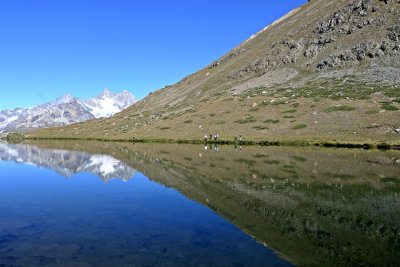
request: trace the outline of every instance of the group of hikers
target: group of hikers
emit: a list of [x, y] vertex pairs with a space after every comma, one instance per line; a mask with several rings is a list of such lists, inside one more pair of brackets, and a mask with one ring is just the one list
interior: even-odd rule
[[[217, 134], [213, 135], [213, 134], [208, 135], [210, 136], [205, 135], [204, 138], [204, 142], [206, 143], [215, 142], [219, 141], [219, 135]], [[235, 144], [240, 142], [241, 140], [242, 142], [242, 136], [240, 133], [239, 136], [235, 136], [234, 138], [234, 142]]]
[[210, 134], [209, 137], [206, 135], [205, 134], [204, 140], [206, 143], [212, 141], [218, 141], [219, 137], [219, 136], [218, 134], [212, 135], [214, 134]]

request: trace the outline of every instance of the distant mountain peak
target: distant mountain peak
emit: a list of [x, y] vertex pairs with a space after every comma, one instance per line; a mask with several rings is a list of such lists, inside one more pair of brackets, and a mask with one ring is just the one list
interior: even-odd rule
[[136, 98], [129, 91], [125, 90], [120, 93], [115, 93], [111, 92], [108, 88], [105, 88], [99, 96], [91, 98], [87, 100], [83, 101], [84, 104], [94, 116], [96, 118], [108, 117], [113, 115], [121, 111], [136, 102], [137, 102]]
[[98, 96], [100, 97], [104, 97], [102, 98], [106, 97], [110, 97], [114, 94], [107, 88], [104, 88], [100, 95]]
[[55, 98], [57, 99], [53, 102], [61, 104], [62, 103], [67, 103], [74, 99], [74, 97], [73, 96], [69, 94], [64, 94], [66, 95], [63, 95], [57, 98]]
[[58, 97], [56, 100], [39, 105], [30, 108], [24, 109], [17, 108], [13, 110], [8, 110], [0, 111], [0, 132], [22, 132], [40, 128], [45, 128], [59, 126], [63, 126], [96, 118], [107, 117], [111, 116], [119, 112], [133, 104], [137, 101], [133, 94], [126, 90], [119, 93], [114, 93], [106, 87], [98, 96], [85, 100], [80, 99], [68, 94]]

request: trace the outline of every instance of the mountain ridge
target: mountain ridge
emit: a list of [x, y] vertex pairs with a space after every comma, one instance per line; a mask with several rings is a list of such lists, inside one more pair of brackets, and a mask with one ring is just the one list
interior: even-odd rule
[[119, 112], [128, 107], [137, 101], [135, 97], [129, 92], [125, 90], [120, 93], [113, 94], [107, 87], [98, 96], [85, 100], [80, 99], [69, 94], [62, 95], [54, 100], [28, 108], [17, 108], [13, 110], [6, 110], [0, 111], [0, 132], [25, 132], [33, 129], [58, 126], [64, 126], [78, 122], [85, 121], [97, 118], [109, 117]]

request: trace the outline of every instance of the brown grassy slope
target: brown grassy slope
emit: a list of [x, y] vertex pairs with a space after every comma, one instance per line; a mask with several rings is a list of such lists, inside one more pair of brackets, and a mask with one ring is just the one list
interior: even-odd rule
[[[32, 137], [83, 137], [122, 138], [190, 138], [201, 139], [206, 134], [217, 133], [226, 138], [242, 134], [250, 139], [310, 139], [354, 141], [399, 141], [399, 136], [394, 130], [400, 127], [399, 117], [400, 81], [400, 29], [395, 28], [399, 21], [400, 2], [396, 1], [331, 1], [315, 0], [292, 12], [289, 16], [262, 31], [207, 67], [185, 78], [175, 85], [166, 87], [153, 93], [135, 105], [109, 119], [95, 120], [66, 127], [41, 130], [28, 134]], [[272, 119], [275, 123], [265, 122]], [[340, 104], [345, 108], [337, 108]]]

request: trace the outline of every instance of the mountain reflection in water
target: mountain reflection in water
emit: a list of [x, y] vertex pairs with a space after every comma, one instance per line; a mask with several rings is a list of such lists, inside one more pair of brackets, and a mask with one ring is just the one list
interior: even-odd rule
[[48, 169], [50, 169], [65, 177], [69, 177], [81, 173], [90, 173], [100, 178], [106, 182], [114, 178], [120, 179], [124, 181], [130, 180], [134, 175], [136, 171], [119, 160], [118, 160], [111, 156], [102, 154], [89, 154], [89, 153], [58, 149], [45, 149], [27, 145], [9, 144], [0, 144], [0, 161], [13, 161], [17, 163], [23, 163]]
[[[205, 150], [203, 146], [187, 145], [73, 142], [32, 142], [32, 145], [1, 145], [1, 159], [28, 162], [54, 170], [66, 176], [83, 171], [89, 171], [107, 180], [114, 176], [124, 179], [132, 176], [136, 170], [158, 183], [177, 190], [189, 198], [210, 208], [264, 245], [276, 251], [291, 262], [301, 266], [396, 266], [400, 255], [400, 153], [395, 151], [358, 150], [309, 148], [271, 147], [244, 147], [240, 150], [227, 146]], [[99, 163], [98, 159], [116, 163], [113, 169]], [[94, 155], [113, 155], [109, 156], [92, 156]]]

